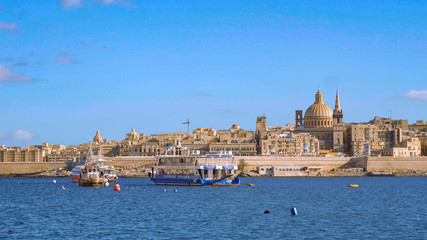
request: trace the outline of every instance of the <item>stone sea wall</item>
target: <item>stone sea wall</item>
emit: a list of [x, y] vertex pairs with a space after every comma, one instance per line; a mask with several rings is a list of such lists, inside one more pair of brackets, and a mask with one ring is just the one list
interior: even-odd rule
[[[269, 166], [278, 167], [282, 166], [295, 167], [321, 167], [324, 171], [339, 170], [343, 170], [351, 168], [361, 168], [365, 169], [369, 172], [381, 171], [404, 172], [427, 172], [427, 157], [361, 157], [357, 158], [343, 157], [281, 157], [259, 156], [252, 157], [244, 156], [236, 156], [235, 160], [237, 164], [243, 159], [247, 165], [245, 170], [255, 170], [259, 166]], [[68, 170], [72, 169], [72, 163], [54, 162], [52, 163], [0, 163], [0, 175], [15, 174], [24, 174], [51, 171], [60, 168]], [[106, 157], [107, 162], [106, 164], [115, 166], [115, 168], [125, 173], [126, 171], [146, 173], [156, 161], [154, 157], [150, 156], [130, 157]]]
[[45, 171], [51, 171], [60, 168], [66, 168], [67, 164], [63, 162], [57, 162], [49, 163], [45, 162], [47, 163], [0, 163], [0, 175], [15, 174], [24, 174], [40, 172]]

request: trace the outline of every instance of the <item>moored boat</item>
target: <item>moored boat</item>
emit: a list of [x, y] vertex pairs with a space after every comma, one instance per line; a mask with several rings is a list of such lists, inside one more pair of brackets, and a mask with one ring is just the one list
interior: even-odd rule
[[116, 173], [115, 174], [115, 170], [114, 166], [100, 166], [100, 170], [107, 180], [108, 182], [112, 183], [116, 183], [118, 179], [118, 177]]
[[70, 175], [72, 179], [73, 182], [78, 183], [80, 178], [80, 174], [81, 168], [83, 166], [78, 166], [74, 167], [71, 171], [71, 175]]
[[231, 152], [207, 155], [200, 155], [200, 151], [191, 151], [184, 147], [183, 148], [178, 141], [177, 146], [168, 148], [165, 155], [156, 156], [157, 161], [149, 175], [150, 180], [154, 182], [157, 185], [174, 185], [197, 186], [240, 186], [240, 178], [236, 175], [237, 165]]
[[80, 169], [79, 187], [80, 186], [96, 187], [105, 186], [108, 181], [105, 177], [103, 173], [100, 169], [100, 166], [99, 161], [96, 160], [93, 154], [92, 149], [92, 144], [90, 144], [89, 152], [85, 163]]

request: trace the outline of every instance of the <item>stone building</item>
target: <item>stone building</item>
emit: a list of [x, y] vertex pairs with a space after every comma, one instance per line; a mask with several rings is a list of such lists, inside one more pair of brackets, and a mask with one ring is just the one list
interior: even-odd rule
[[165, 154], [167, 148], [174, 147], [179, 141], [183, 147], [188, 147], [186, 149], [198, 151], [202, 154], [215, 153], [222, 151], [233, 151], [233, 155], [250, 156], [256, 155], [256, 145], [253, 131], [242, 130], [236, 123], [230, 129], [217, 131], [211, 128], [198, 128], [193, 131], [193, 134], [180, 132], [165, 134], [157, 134], [141, 138], [137, 144], [131, 144], [131, 151], [127, 153], [122, 152], [131, 156], [149, 156]]
[[267, 121], [266, 116], [257, 117], [256, 126], [255, 137], [257, 144], [257, 151], [258, 155], [276, 155], [287, 156], [310, 155], [315, 155], [319, 154], [319, 141], [314, 137], [307, 133], [296, 133], [295, 128], [299, 125], [288, 124], [285, 126], [267, 126]]
[[26, 147], [5, 147], [4, 145], [0, 145], [0, 162], [43, 162], [44, 160], [45, 154], [43, 150], [39, 148], [35, 148], [31, 146]]
[[263, 155], [295, 156], [310, 155], [319, 155], [319, 140], [312, 136], [307, 133], [293, 134], [281, 134], [278, 132], [269, 131], [260, 141], [260, 154]]
[[415, 131], [416, 133], [427, 132], [427, 121], [425, 122], [422, 120], [417, 120], [415, 124], [413, 124], [409, 125], [409, 130]]
[[352, 123], [347, 125], [346, 132], [346, 148], [351, 155], [356, 156], [369, 156], [373, 150], [383, 149], [383, 145], [380, 141], [378, 134], [378, 126], [371, 124]]
[[382, 157], [383, 156], [404, 157], [414, 157], [421, 156], [421, 144], [419, 139], [415, 137], [404, 141], [397, 146], [392, 147], [388, 148], [385, 148], [380, 151]]

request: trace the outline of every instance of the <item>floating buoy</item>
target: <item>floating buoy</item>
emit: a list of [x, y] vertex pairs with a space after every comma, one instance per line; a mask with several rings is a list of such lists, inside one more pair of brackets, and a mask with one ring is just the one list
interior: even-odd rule
[[166, 189], [163, 189], [164, 192], [166, 192]]
[[53, 183], [56, 184], [56, 180], [53, 180]]
[[114, 187], [114, 191], [121, 191], [120, 186], [121, 185], [116, 184]]
[[176, 189], [173, 190], [176, 192], [178, 192], [178, 190]]
[[291, 207], [291, 215], [297, 215], [297, 210], [294, 206], [292, 209]]
[[62, 188], [65, 192], [65, 187], [63, 186], [62, 187]]
[[264, 214], [269, 214], [271, 213], [267, 210], [265, 210]]
[[352, 184], [348, 185], [348, 187], [359, 187], [359, 185], [355, 184]]
[[247, 186], [256, 186], [253, 184], [249, 183], [247, 184], [245, 185]]
[[107, 182], [109, 181], [105, 182], [105, 186], [109, 186], [109, 182]]

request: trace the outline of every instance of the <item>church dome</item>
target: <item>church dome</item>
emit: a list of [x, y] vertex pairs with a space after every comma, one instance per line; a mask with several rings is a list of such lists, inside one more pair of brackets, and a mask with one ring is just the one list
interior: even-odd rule
[[233, 124], [235, 125], [232, 125], [231, 129], [236, 129], [236, 130], [240, 129], [240, 126], [237, 124]]
[[330, 107], [326, 105], [323, 101], [323, 96], [319, 89], [316, 95], [316, 99], [315, 103], [310, 106], [306, 111], [304, 117], [332, 117], [333, 113], [333, 112]]
[[304, 117], [304, 127], [308, 128], [327, 127], [331, 127], [333, 124], [333, 112], [330, 107], [326, 105], [323, 101], [323, 96], [319, 89], [315, 97], [315, 103], [310, 106], [306, 111]]
[[136, 133], [134, 128], [132, 128], [131, 135], [133, 137], [138, 137], [138, 134]]
[[93, 139], [93, 142], [98, 143], [102, 143], [103, 140], [101, 136], [100, 137], [100, 132], [98, 131], [97, 130], [96, 135]]

